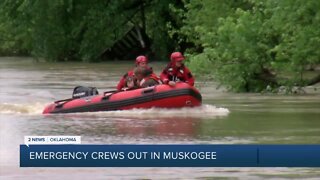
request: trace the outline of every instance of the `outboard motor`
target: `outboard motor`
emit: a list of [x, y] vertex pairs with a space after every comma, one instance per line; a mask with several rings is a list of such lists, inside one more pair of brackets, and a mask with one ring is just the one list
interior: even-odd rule
[[97, 95], [99, 94], [97, 88], [95, 87], [90, 87], [79, 86], [75, 87], [73, 91], [72, 98], [76, 99], [79, 98], [90, 96]]

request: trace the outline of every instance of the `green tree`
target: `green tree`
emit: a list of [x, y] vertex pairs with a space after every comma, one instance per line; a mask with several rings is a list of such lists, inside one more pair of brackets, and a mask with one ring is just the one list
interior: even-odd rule
[[[173, 42], [168, 33], [167, 22], [170, 21], [170, 14], [169, 5], [176, 2], [172, 0], [158, 1], [160, 0], [136, 0], [132, 1], [122, 0], [115, 1], [95, 0], [91, 1], [83, 0], [59, 0], [55, 1], [43, 0], [19, 0], [15, 1], [5, 0], [0, 3], [0, 16], [1, 14], [0, 32], [3, 32], [4, 39], [11, 39], [0, 44], [1, 51], [10, 51], [15, 48], [20, 49], [25, 49], [31, 55], [53, 61], [67, 61], [72, 60], [97, 61], [102, 53], [109, 49], [130, 30], [133, 26], [144, 26], [152, 42], [151, 48], [157, 59], [163, 59], [167, 57], [169, 50], [174, 48]], [[143, 5], [145, 14], [139, 13]]]
[[[230, 89], [236, 91], [261, 91], [267, 86], [292, 85], [294, 84], [303, 85], [302, 74], [306, 65], [319, 63], [319, 52], [315, 49], [320, 46], [319, 35], [319, 20], [320, 14], [316, 12], [319, 6], [319, 1], [315, 0], [311, 0], [306, 3], [299, 1], [284, 0], [282, 1], [272, 0], [264, 1], [254, 0], [232, 1], [219, 1], [203, 0], [186, 2], [186, 12], [182, 13], [182, 17], [184, 24], [182, 28], [175, 31], [182, 37], [187, 37], [187, 41], [194, 43], [196, 48], [191, 49], [191, 53], [189, 65], [197, 73], [212, 73], [216, 79]], [[283, 74], [294, 74], [293, 78], [284, 78]]]
[[2, 55], [6, 55], [26, 53], [28, 54], [29, 40], [30, 39], [28, 35], [29, 29], [18, 23], [20, 22], [12, 19], [24, 18], [27, 19], [27, 17], [22, 14], [18, 9], [23, 0], [11, 1], [12, 2], [8, 1], [5, 0], [0, 2], [0, 54]]

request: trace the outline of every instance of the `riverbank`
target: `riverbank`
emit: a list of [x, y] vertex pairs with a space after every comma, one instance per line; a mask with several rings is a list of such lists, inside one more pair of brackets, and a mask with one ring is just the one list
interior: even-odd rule
[[[65, 62], [47, 62], [42, 59], [35, 59], [31, 57], [0, 57], [1, 64], [15, 65], [22, 64], [28, 64], [27, 66], [33, 65], [41, 67], [42, 66], [48, 66], [52, 65], [58, 67], [54, 70], [59, 70], [59, 67], [64, 67], [68, 66], [71, 70], [75, 64], [79, 65], [83, 69], [88, 68], [92, 69], [101, 65], [109, 65], [115, 67], [119, 66], [119, 72], [120, 70], [124, 73], [133, 67], [132, 61], [134, 60], [118, 61], [96, 62], [87, 63], [89, 62], [69, 62], [71, 61]], [[316, 94], [320, 94], [320, 82], [313, 85], [309, 86], [300, 87], [296, 86], [291, 87], [281, 86], [273, 89], [266, 87], [266, 89], [261, 92], [256, 94], [285, 95], [297, 95]], [[198, 75], [196, 78], [196, 85], [199, 89], [205, 86], [209, 83], [213, 84], [218, 88], [217, 91], [227, 92], [227, 90], [216, 82], [212, 82], [212, 80], [208, 80], [205, 76]], [[155, 72], [159, 75], [164, 67], [166, 66], [167, 62], [157, 62], [151, 61], [150, 64], [153, 68]], [[317, 76], [320, 72], [320, 66], [316, 66], [313, 71], [306, 71], [306, 77], [311, 78]], [[23, 61], [25, 63], [19, 63]], [[114, 86], [114, 85], [109, 88]]]

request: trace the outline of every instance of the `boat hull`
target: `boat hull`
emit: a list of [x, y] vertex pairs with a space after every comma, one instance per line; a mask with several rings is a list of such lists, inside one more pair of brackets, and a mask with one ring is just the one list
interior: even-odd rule
[[128, 91], [125, 91], [113, 93], [108, 93], [100, 95], [92, 96], [76, 99], [72, 99], [64, 101], [58, 101], [53, 103], [49, 105], [44, 109], [43, 114], [58, 113], [65, 113], [88, 112], [104, 111], [123, 110], [127, 110], [137, 108], [142, 108], [146, 109], [155, 107], [162, 108], [176, 108], [187, 107], [200, 106], [202, 101], [202, 97], [198, 90], [191, 86], [185, 83], [177, 83], [175, 87], [171, 87], [167, 85], [160, 85], [152, 87], [145, 88]]

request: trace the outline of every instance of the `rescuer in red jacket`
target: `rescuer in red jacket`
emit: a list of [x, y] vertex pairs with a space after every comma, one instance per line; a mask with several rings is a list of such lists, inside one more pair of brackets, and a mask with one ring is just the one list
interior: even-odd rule
[[[133, 69], [129, 71], [124, 75], [123, 76], [120, 80], [117, 86], [117, 90], [119, 91], [129, 89], [134, 89], [135, 83], [133, 83], [135, 79], [134, 74], [134, 67]], [[143, 55], [139, 56], [138, 56], [135, 61], [135, 68], [138, 67], [145, 67], [151, 70], [152, 72], [152, 68], [148, 67], [148, 60], [146, 56], [141, 56]]]
[[194, 82], [195, 80], [190, 71], [183, 63], [183, 60], [185, 60], [185, 58], [182, 54], [181, 52], [173, 52], [170, 57], [171, 61], [167, 66], [162, 72], [160, 76], [161, 81], [165, 84], [167, 84], [171, 86], [175, 86], [176, 82], [183, 81], [181, 82], [185, 82], [192, 86], [194, 86]]

